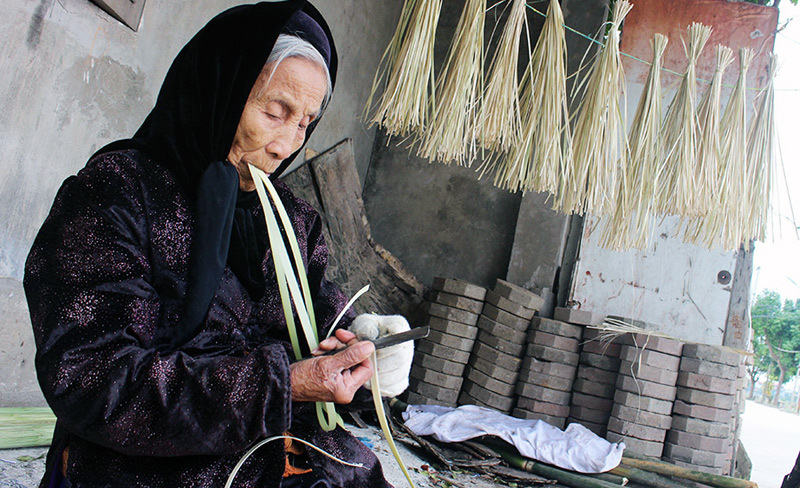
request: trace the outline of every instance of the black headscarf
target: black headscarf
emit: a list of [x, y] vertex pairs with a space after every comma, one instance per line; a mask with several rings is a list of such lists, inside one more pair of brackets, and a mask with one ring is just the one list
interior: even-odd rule
[[[196, 224], [191, 251], [183, 320], [173, 337], [172, 347], [177, 347], [194, 337], [204, 319], [227, 262], [230, 248], [236, 255], [234, 272], [246, 282], [254, 270], [246, 268], [257, 266], [259, 276], [261, 260], [251, 260], [252, 241], [231, 229], [252, 229], [255, 223], [238, 221], [249, 217], [250, 213], [235, 211], [239, 189], [239, 176], [234, 166], [226, 161], [246, 101], [280, 33], [290, 33], [309, 41], [327, 60], [331, 81], [336, 83], [337, 55], [330, 30], [319, 12], [304, 0], [289, 0], [281, 2], [264, 2], [234, 7], [216, 16], [191, 39], [176, 57], [166, 76], [153, 109], [133, 138], [111, 143], [96, 154], [125, 149], [138, 149], [166, 167], [195, 202]], [[276, 179], [298, 155], [299, 150], [281, 163], [271, 177]], [[308, 139], [316, 125], [316, 120], [305, 133]]]

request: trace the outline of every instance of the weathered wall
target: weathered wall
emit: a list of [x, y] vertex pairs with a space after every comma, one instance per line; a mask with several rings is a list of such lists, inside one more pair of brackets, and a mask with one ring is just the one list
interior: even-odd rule
[[[147, 0], [138, 33], [128, 29], [87, 0], [5, 0], [0, 21], [0, 86], [5, 87], [0, 97], [0, 213], [0, 327], [3, 347], [0, 351], [0, 405], [41, 403], [32, 370], [32, 340], [21, 286], [25, 257], [63, 179], [79, 170], [94, 151], [112, 140], [132, 135], [152, 107], [168, 65], [187, 40], [215, 14], [242, 1], [228, 0], [195, 0], [191, 2]], [[340, 67], [336, 92], [328, 112], [308, 145], [319, 152], [348, 137], [354, 139], [357, 167], [364, 178], [375, 132], [364, 128], [359, 119], [377, 63], [395, 27], [402, 3], [389, 1], [328, 0], [315, 2], [330, 24], [339, 49]]]
[[[571, 302], [573, 306], [598, 313], [617, 315], [647, 322], [660, 331], [682, 339], [713, 344], [746, 347], [750, 277], [752, 273], [752, 258], [738, 252], [710, 249], [681, 242], [678, 219], [669, 218], [663, 220], [654, 232], [654, 243], [646, 250], [621, 252], [604, 249], [599, 245], [599, 232], [583, 234], [578, 262], [572, 284]], [[734, 85], [739, 72], [738, 48], [749, 47], [757, 54], [748, 72], [748, 87], [761, 88], [766, 83], [768, 57], [772, 50], [775, 37], [768, 35], [777, 28], [778, 9], [721, 0], [675, 0], [660, 2], [633, 0], [634, 8], [626, 19], [622, 35], [621, 50], [642, 59], [652, 59], [651, 39], [656, 32], [669, 36], [669, 43], [664, 59], [664, 68], [683, 73], [687, 63], [680, 37], [686, 38], [686, 27], [695, 21], [712, 26], [713, 32], [698, 62], [697, 78], [710, 81], [715, 67], [714, 52], [717, 43], [733, 48], [737, 59], [726, 71], [725, 84]], [[623, 58], [627, 87], [628, 122], [632, 120], [647, 74], [649, 65], [630, 58]], [[665, 89], [676, 86], [676, 76], [667, 72], [661, 82]], [[747, 106], [750, 120], [756, 91], [749, 90]], [[732, 89], [730, 85], [722, 91], [722, 107], [726, 105]], [[705, 93], [708, 83], [698, 83], [698, 97]], [[586, 230], [596, 225], [596, 218], [587, 218]], [[666, 93], [664, 111], [674, 93]]]

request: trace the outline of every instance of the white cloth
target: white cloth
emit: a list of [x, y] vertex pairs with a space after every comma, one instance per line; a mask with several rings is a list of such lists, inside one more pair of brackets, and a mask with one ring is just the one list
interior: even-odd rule
[[431, 405], [409, 405], [403, 415], [405, 425], [418, 435], [433, 435], [437, 440], [445, 442], [458, 442], [484, 435], [496, 436], [514, 445], [523, 456], [566, 469], [583, 473], [596, 473], [608, 471], [619, 465], [625, 447], [624, 443], [613, 443], [601, 438], [580, 424], [572, 423], [563, 431], [540, 420], [527, 420], [514, 418], [494, 410], [472, 405], [466, 405], [456, 408]]
[[[382, 397], [395, 397], [409, 387], [409, 376], [414, 354], [414, 341], [407, 341], [403, 343], [381, 349], [376, 351], [377, 362], [375, 366], [380, 386], [380, 392]], [[355, 318], [349, 329], [360, 339], [368, 339], [373, 340], [377, 338], [411, 330], [405, 317], [398, 315], [361, 314]], [[371, 379], [365, 386], [369, 389], [373, 388]]]

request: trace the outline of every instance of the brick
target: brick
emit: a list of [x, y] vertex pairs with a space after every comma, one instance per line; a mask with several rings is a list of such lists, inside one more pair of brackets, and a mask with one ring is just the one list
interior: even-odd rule
[[570, 417], [578, 419], [582, 421], [586, 421], [598, 424], [602, 424], [604, 427], [607, 425], [610, 414], [609, 412], [576, 405], [571, 405], [569, 413]]
[[659, 399], [642, 396], [637, 393], [628, 392], [621, 390], [616, 390], [614, 397], [614, 403], [630, 407], [644, 411], [664, 415], [670, 415], [673, 410], [673, 402]]
[[433, 316], [428, 316], [424, 323], [430, 327], [430, 329], [451, 335], [474, 340], [478, 332], [478, 327], [447, 320]]
[[694, 358], [685, 357], [681, 360], [680, 367], [680, 371], [715, 377], [730, 380], [735, 380], [738, 376], [738, 366], [731, 366], [720, 363], [716, 363]]
[[637, 380], [620, 372], [617, 379], [617, 388], [626, 391], [634, 393], [638, 393], [644, 396], [669, 401], [675, 400], [677, 388], [673, 386], [669, 386], [644, 380]]
[[521, 397], [525, 397], [544, 402], [564, 405], [568, 405], [573, 392], [566, 392], [520, 382], [516, 387], [516, 393]]
[[416, 353], [413, 364], [423, 368], [455, 376], [461, 376], [465, 368], [465, 364], [452, 361], [421, 353]]
[[531, 321], [537, 310], [528, 308], [519, 303], [510, 300], [490, 290], [488, 290], [486, 297], [485, 302], [490, 304], [500, 309], [527, 320]]
[[724, 364], [731, 366], [739, 366], [742, 358], [741, 354], [731, 349], [720, 346], [716, 346], [705, 344], [685, 344], [683, 350], [682, 355], [686, 357], [699, 359], [705, 361]]
[[732, 410], [734, 405], [734, 396], [707, 392], [685, 388], [679, 388], [677, 394], [677, 398], [691, 404], [708, 406], [725, 410]]
[[508, 370], [494, 363], [473, 355], [468, 363], [472, 368], [500, 381], [511, 385], [516, 384], [519, 375], [519, 371]]
[[531, 333], [538, 331], [545, 332], [565, 337], [570, 337], [579, 340], [582, 338], [584, 327], [574, 325], [568, 323], [536, 316], [533, 319], [531, 323]]
[[560, 321], [567, 322], [573, 324], [586, 326], [593, 325], [597, 326], [602, 324], [605, 317], [603, 314], [570, 308], [556, 307], [554, 311], [554, 319]]
[[659, 458], [661, 457], [663, 450], [663, 443], [651, 441], [641, 440], [636, 438], [623, 436], [614, 432], [608, 431], [605, 438], [611, 442], [623, 442], [626, 444], [626, 448], [632, 452], [637, 453], [641, 455]]
[[480, 314], [484, 304], [483, 300], [476, 300], [442, 291], [434, 290], [430, 293], [430, 300], [436, 303], [467, 311], [476, 314]]
[[486, 303], [481, 313], [490, 319], [503, 324], [516, 330], [522, 331], [526, 331], [530, 325], [530, 321], [506, 311], [500, 309], [493, 305]]
[[597, 410], [610, 412], [614, 402], [610, 399], [592, 396], [576, 392], [573, 392], [571, 399], [571, 405], [576, 406], [580, 406]]
[[426, 341], [452, 348], [461, 351], [471, 352], [474, 344], [475, 340], [443, 333], [435, 330], [431, 330], [427, 338], [423, 339]]
[[584, 352], [598, 354], [606, 356], [618, 358], [623, 344], [621, 339], [617, 339], [611, 342], [602, 340], [598, 334], [596, 329], [586, 329], [584, 333], [581, 352]]
[[552, 348], [535, 344], [529, 344], [526, 350], [526, 354], [540, 360], [542, 360], [575, 366], [578, 366], [579, 354]]
[[705, 375], [700, 375], [695, 373], [685, 372], [680, 372], [678, 378], [677, 385], [683, 387], [716, 393], [732, 394], [735, 390], [735, 384], [732, 380], [728, 380]]
[[477, 324], [479, 314], [474, 313], [456, 308], [436, 303], [429, 302], [426, 306], [427, 312], [430, 315], [452, 321], [454, 321], [473, 326]]
[[584, 365], [579, 365], [577, 373], [577, 378], [599, 383], [604, 384], [613, 384], [615, 385], [618, 372], [605, 370]]
[[612, 398], [616, 389], [615, 385], [612, 385], [594, 382], [582, 379], [576, 379], [573, 386], [573, 389], [582, 393], [605, 398]]
[[566, 418], [570, 412], [570, 407], [567, 405], [553, 403], [524, 397], [520, 397], [517, 401], [516, 407], [524, 409], [531, 412], [549, 415], [562, 418]]
[[425, 398], [433, 400], [451, 403], [455, 403], [458, 397], [459, 390], [449, 389], [423, 382], [414, 379], [410, 379], [410, 391], [416, 393]]
[[507, 299], [520, 304], [529, 309], [539, 310], [544, 303], [544, 298], [529, 290], [504, 280], [497, 279], [493, 291], [497, 294]]
[[658, 414], [616, 403], [615, 403], [611, 411], [611, 415], [623, 421], [644, 425], [660, 429], [667, 430], [671, 428], [673, 419], [671, 415]]
[[428, 341], [429, 340], [421, 340], [416, 347], [416, 351], [429, 355], [459, 363], [466, 364], [470, 355], [470, 351], [462, 351]]
[[620, 366], [620, 360], [617, 358], [600, 354], [590, 353], [584, 351], [580, 353], [579, 363], [605, 370], [617, 372]]
[[576, 339], [557, 335], [541, 331], [534, 331], [529, 338], [529, 342], [536, 344], [547, 346], [573, 353], [578, 353], [580, 342]]
[[646, 365], [672, 371], [678, 371], [681, 358], [653, 350], [647, 349], [642, 350], [630, 345], [625, 345], [621, 348], [620, 359], [638, 364]]
[[478, 400], [489, 406], [505, 412], [509, 412], [514, 402], [514, 398], [498, 394], [473, 383], [469, 381], [465, 381], [462, 389], [462, 393], [466, 392], [468, 396]]
[[[458, 401], [458, 405], [473, 405], [477, 406], [491, 409], [496, 410], [501, 410], [493, 406], [480, 401], [472, 397], [468, 394], [463, 391], [459, 393]], [[503, 411], [503, 413], [507, 413], [507, 411]]]
[[458, 403], [454, 402], [449, 402], [438, 400], [432, 399], [411, 391], [409, 391], [405, 400], [407, 404], [414, 405], [437, 405], [449, 407], [456, 407]]
[[671, 429], [690, 433], [708, 437], [719, 438], [728, 438], [731, 431], [730, 425], [725, 422], [713, 422], [675, 414], [673, 418]]
[[715, 453], [725, 453], [725, 449], [727, 445], [726, 439], [707, 437], [680, 431], [671, 430], [666, 436], [669, 442], [678, 446], [699, 450], [707, 451]]
[[688, 404], [681, 400], [676, 400], [673, 407], [673, 413], [676, 414], [709, 421], [714, 422], [726, 422], [730, 420], [731, 412], [728, 410], [719, 409], [705, 406]]
[[678, 375], [678, 371], [672, 371], [656, 367], [631, 362], [622, 360], [620, 364], [620, 371], [628, 375], [636, 378], [670, 386], [676, 386]]
[[694, 449], [674, 444], [670, 442], [665, 442], [663, 457], [673, 460], [683, 461], [691, 464], [712, 467], [721, 468], [725, 467], [727, 460], [727, 453], [717, 453]]
[[626, 335], [626, 343], [632, 345], [649, 350], [656, 351], [674, 356], [681, 357], [684, 344], [679, 341], [662, 337], [644, 334], [638, 333], [640, 334], [630, 334]]
[[523, 344], [513, 343], [503, 339], [503, 338], [493, 335], [481, 330], [478, 335], [476, 340], [481, 343], [485, 344], [501, 352], [512, 355], [518, 356], [526, 346]]
[[570, 380], [574, 380], [578, 366], [540, 360], [529, 356], [523, 359], [522, 362], [521, 373], [528, 371]]
[[570, 379], [561, 378], [554, 376], [543, 374], [528, 370], [524, 374], [520, 374], [518, 380], [522, 382], [534, 385], [566, 392], [571, 392], [573, 389], [574, 380]]
[[605, 438], [607, 431], [606, 427], [606, 423], [596, 423], [580, 419], [568, 417], [567, 420], [567, 424], [576, 423], [580, 424], [595, 434], [602, 438]]
[[515, 385], [512, 385], [496, 380], [477, 370], [472, 369], [468, 366], [466, 373], [466, 378], [474, 384], [496, 393], [502, 396], [509, 396], [515, 391]]
[[481, 315], [478, 321], [477, 325], [479, 329], [496, 336], [504, 338], [511, 342], [521, 344], [527, 341], [527, 331], [521, 331], [507, 326], [491, 319], [484, 315]]
[[560, 429], [564, 429], [567, 420], [563, 417], [559, 417], [533, 412], [520, 408], [515, 408], [512, 415], [517, 418], [532, 420], [540, 420], [550, 425]]
[[611, 415], [607, 427], [608, 432], [613, 432], [643, 440], [663, 443], [667, 434], [667, 430], [634, 423], [621, 420]]
[[415, 366], [411, 368], [410, 377], [434, 385], [449, 389], [459, 390], [463, 381], [462, 376], [453, 376], [431, 370], [424, 369], [418, 366]]
[[437, 277], [433, 279], [432, 289], [437, 290], [462, 296], [476, 300], [483, 301], [486, 294], [486, 289], [477, 285], [472, 284], [465, 281], [453, 278], [445, 278]]
[[522, 362], [522, 360], [518, 357], [503, 353], [485, 344], [478, 342], [477, 341], [473, 349], [473, 355], [495, 364], [507, 370], [518, 371]]

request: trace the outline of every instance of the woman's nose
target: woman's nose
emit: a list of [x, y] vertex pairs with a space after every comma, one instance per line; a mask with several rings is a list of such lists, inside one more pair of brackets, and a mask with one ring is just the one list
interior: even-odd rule
[[284, 124], [276, 133], [274, 138], [267, 147], [267, 150], [274, 155], [276, 159], [282, 160], [288, 158], [296, 149], [295, 145], [297, 128], [296, 125], [288, 124]]

